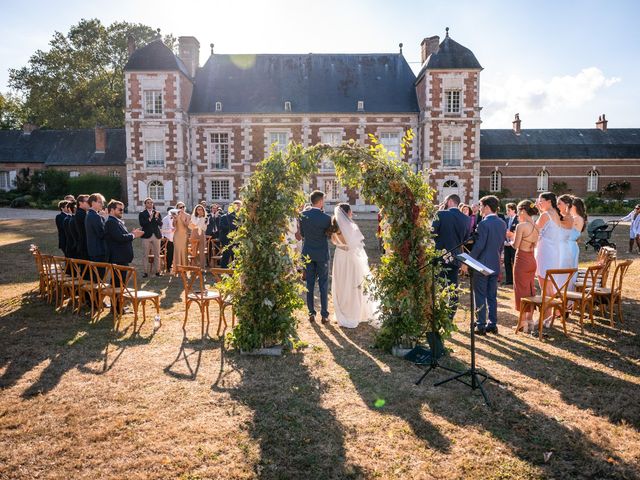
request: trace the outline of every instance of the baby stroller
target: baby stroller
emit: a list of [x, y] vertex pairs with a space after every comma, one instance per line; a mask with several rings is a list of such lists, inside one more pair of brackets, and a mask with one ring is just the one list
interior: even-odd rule
[[610, 241], [613, 231], [619, 222], [615, 221], [606, 222], [601, 219], [596, 219], [588, 224], [587, 229], [589, 239], [585, 244], [585, 251], [590, 245], [597, 252], [604, 246], [616, 248], [616, 244]]

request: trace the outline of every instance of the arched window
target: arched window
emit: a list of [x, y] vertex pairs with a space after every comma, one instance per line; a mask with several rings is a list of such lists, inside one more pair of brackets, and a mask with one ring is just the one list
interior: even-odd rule
[[597, 192], [598, 190], [598, 185], [599, 175], [598, 171], [594, 170], [592, 170], [588, 173], [587, 178], [587, 191], [590, 192]]
[[448, 180], [444, 182], [443, 187], [444, 188], [458, 188], [458, 184], [456, 181], [452, 180]]
[[158, 181], [153, 181], [149, 184], [148, 191], [149, 197], [156, 201], [160, 201], [164, 200], [164, 186], [162, 182]]
[[543, 192], [548, 191], [548, 185], [549, 175], [547, 171], [546, 170], [542, 170], [538, 175], [537, 180], [537, 191], [539, 192]]
[[501, 184], [502, 180], [502, 176], [501, 172], [497, 171], [493, 171], [490, 176], [490, 189], [489, 187], [490, 192], [498, 192], [502, 190], [502, 186]]

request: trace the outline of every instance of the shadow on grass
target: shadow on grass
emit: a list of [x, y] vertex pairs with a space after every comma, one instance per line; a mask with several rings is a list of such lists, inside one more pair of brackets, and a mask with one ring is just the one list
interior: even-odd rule
[[212, 387], [213, 392], [224, 392], [253, 411], [253, 419], [247, 427], [252, 437], [260, 442], [260, 457], [255, 466], [256, 478], [268, 479], [277, 478], [297, 479], [362, 478], [364, 474], [358, 466], [348, 464], [344, 444], [344, 433], [341, 426], [332, 413], [321, 406], [321, 398], [324, 392], [323, 385], [311, 375], [300, 354], [291, 354], [277, 358], [245, 356], [234, 353], [225, 357], [223, 350], [222, 358], [232, 370], [241, 376], [240, 384], [233, 383], [226, 387], [229, 367], [224, 374], [222, 364], [219, 377]]

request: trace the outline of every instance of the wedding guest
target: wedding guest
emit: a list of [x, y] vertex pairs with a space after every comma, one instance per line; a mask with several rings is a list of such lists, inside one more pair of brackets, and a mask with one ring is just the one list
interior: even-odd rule
[[[139, 213], [139, 223], [144, 233], [142, 237], [143, 257], [144, 270], [143, 277], [145, 278], [152, 274], [160, 277], [160, 245], [162, 222], [161, 213], [155, 210], [153, 199], [147, 198], [144, 200], [145, 210]], [[149, 255], [153, 255], [153, 265], [148, 261]]]
[[229, 207], [229, 212], [221, 217], [219, 231], [220, 246], [223, 250], [222, 257], [220, 264], [221, 268], [227, 268], [233, 259], [233, 246], [229, 237], [230, 233], [234, 232], [237, 228], [237, 210], [241, 209], [242, 203], [240, 200], [235, 200]]
[[174, 236], [175, 228], [173, 224], [173, 220], [175, 216], [174, 208], [169, 208], [166, 215], [163, 219], [162, 227], [161, 231], [163, 238], [167, 239], [166, 246], [166, 251], [165, 255], [166, 263], [166, 268], [168, 272], [171, 272], [173, 263], [174, 249]]
[[98, 193], [94, 193], [89, 196], [88, 201], [90, 209], [88, 211], [85, 220], [85, 227], [87, 242], [87, 249], [89, 260], [97, 262], [107, 262], [107, 252], [104, 237], [104, 232], [106, 217], [104, 206], [105, 200], [102, 194]]
[[[575, 218], [571, 215], [571, 211], [573, 204], [573, 196], [568, 194], [563, 194], [557, 198], [557, 204], [562, 216], [562, 222], [564, 237], [564, 242], [561, 246], [560, 253], [560, 268], [578, 268], [578, 256], [579, 252], [577, 244], [577, 240], [580, 236], [580, 232], [575, 230], [574, 226]], [[575, 290], [576, 275], [573, 275], [569, 280], [568, 290], [571, 291]], [[566, 277], [563, 276], [559, 279], [563, 282]]]
[[[535, 279], [537, 266], [534, 254], [534, 250], [538, 240], [538, 232], [533, 217], [539, 213], [533, 202], [529, 200], [523, 200], [517, 206], [518, 223], [515, 228], [515, 232], [507, 232], [507, 236], [511, 238], [512, 246], [515, 250], [515, 260], [513, 266], [514, 294], [516, 311], [520, 311], [522, 298], [536, 295]], [[516, 327], [516, 331], [520, 330], [526, 333], [536, 331], [533, 322], [533, 310], [528, 310], [523, 317], [523, 322]]]
[[85, 221], [87, 213], [90, 207], [88, 201], [90, 195], [82, 194], [77, 197], [78, 207], [74, 218], [75, 222], [74, 223], [77, 241], [77, 258], [87, 260], [88, 258]]
[[442, 276], [445, 278], [448, 285], [452, 284], [456, 286], [451, 299], [451, 319], [454, 316], [458, 305], [458, 298], [457, 294], [459, 262], [453, 257], [462, 252], [462, 244], [468, 237], [470, 233], [470, 226], [471, 222], [470, 218], [459, 209], [460, 200], [459, 196], [455, 194], [448, 195], [443, 204], [443, 210], [438, 211], [435, 219], [432, 224], [432, 228], [435, 239], [435, 248], [440, 251], [452, 253], [440, 258], [442, 269]]
[[[507, 238], [505, 241], [504, 253], [505, 279], [504, 285], [509, 286], [513, 285], [513, 263], [516, 251]], [[506, 210], [507, 214], [504, 220], [507, 225], [507, 232], [514, 232], [519, 221], [516, 215], [516, 204], [511, 202], [506, 204]]]
[[56, 225], [58, 234], [58, 247], [63, 253], [66, 257], [66, 238], [64, 228], [64, 220], [68, 215], [68, 201], [63, 200], [58, 202], [58, 208], [60, 212], [56, 215], [55, 220]]
[[637, 244], [638, 249], [638, 253], [640, 253], [640, 204], [638, 204], [629, 214], [619, 220], [621, 222], [630, 221], [629, 246], [628, 253], [633, 253], [634, 244]]
[[176, 205], [176, 209], [179, 210], [175, 217], [173, 218], [174, 232], [174, 250], [173, 267], [172, 272], [177, 275], [177, 266], [188, 266], [188, 250], [187, 246], [188, 236], [188, 226], [190, 222], [190, 216], [185, 211], [185, 204], [179, 201]]
[[474, 203], [471, 207], [472, 227], [471, 225], [472, 231], [473, 232], [475, 232], [478, 226], [478, 225], [482, 220], [482, 216], [480, 212], [480, 207], [478, 203]]
[[[570, 268], [578, 268], [579, 264], [579, 248], [578, 241], [586, 227], [588, 218], [586, 212], [586, 207], [583, 200], [579, 197], [571, 195], [571, 206], [568, 212], [568, 215], [571, 219], [572, 225], [568, 240], [568, 258], [566, 264]], [[575, 290], [575, 284], [577, 275], [574, 275], [570, 281], [569, 290]], [[562, 265], [566, 265], [564, 261]]]
[[205, 236], [207, 220], [206, 215], [206, 210], [201, 204], [197, 204], [194, 209], [191, 216], [189, 227], [191, 231], [190, 241], [191, 249], [191, 254], [194, 259], [197, 257], [197, 263], [201, 268], [205, 268]]
[[78, 240], [75, 229], [75, 221], [76, 205], [75, 201], [69, 201], [67, 208], [67, 216], [63, 220], [63, 224], [66, 246], [66, 251], [65, 256], [69, 258], [78, 258], [77, 253], [77, 244]]
[[[218, 241], [219, 236], [220, 214], [220, 209], [218, 204], [214, 203], [211, 207], [210, 212], [207, 218], [206, 232], [205, 233], [207, 245], [213, 246], [214, 243]], [[207, 265], [211, 265], [211, 260], [215, 253], [214, 248], [207, 248]]]
[[506, 234], [506, 224], [497, 215], [499, 201], [497, 197], [491, 195], [480, 198], [479, 211], [484, 218], [477, 226], [477, 238], [469, 255], [495, 272], [489, 276], [479, 275], [474, 275], [474, 295], [477, 312], [477, 322], [476, 333], [482, 335], [489, 333], [498, 333], [497, 320], [497, 299], [498, 277], [500, 269], [500, 261]]

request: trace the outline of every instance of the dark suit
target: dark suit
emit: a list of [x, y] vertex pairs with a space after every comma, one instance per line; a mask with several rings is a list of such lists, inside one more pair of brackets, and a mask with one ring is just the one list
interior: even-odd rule
[[[474, 275], [474, 294], [477, 313], [477, 328], [494, 327], [497, 323], [497, 281], [500, 268], [500, 260], [506, 234], [506, 223], [494, 214], [486, 217], [478, 226], [477, 237], [470, 255], [495, 272], [491, 276], [485, 276], [478, 274]], [[486, 325], [487, 316], [488, 309], [488, 325]]]
[[68, 215], [63, 221], [63, 225], [65, 236], [66, 246], [66, 250], [65, 255], [69, 258], [77, 258], [77, 237], [75, 229], [75, 219], [74, 215]]
[[219, 235], [221, 215], [217, 214], [218, 215], [209, 215], [207, 219], [207, 226], [205, 234], [206, 235], [217, 239]]
[[[452, 251], [452, 256], [461, 253], [462, 247], [455, 248], [466, 240], [470, 234], [471, 226], [471, 217], [466, 215], [456, 208], [446, 210], [438, 211], [432, 226], [435, 237], [435, 246], [437, 250]], [[458, 285], [458, 275], [459, 265], [456, 260], [442, 259], [441, 261], [443, 269], [441, 275], [446, 278], [448, 284]], [[452, 311], [451, 316], [455, 315], [458, 303], [457, 290], [453, 294], [451, 305]]]
[[85, 220], [85, 227], [87, 243], [87, 249], [89, 260], [94, 261], [103, 262], [107, 261], [107, 251], [104, 239], [105, 229], [105, 220], [92, 209], [90, 209], [87, 213]]
[[58, 247], [66, 256], [66, 237], [64, 229], [64, 220], [68, 215], [62, 212], [55, 216], [55, 221], [58, 233]]
[[228, 268], [229, 263], [233, 260], [233, 247], [228, 245], [230, 244], [229, 234], [237, 229], [236, 218], [236, 213], [232, 212], [221, 216], [219, 222], [219, 236], [220, 246], [224, 249], [220, 263], [220, 268]]
[[120, 265], [128, 266], [132, 262], [134, 255], [132, 243], [135, 237], [133, 233], [129, 233], [123, 221], [115, 217], [110, 215], [104, 225], [104, 238], [108, 253], [108, 262]]
[[[505, 245], [504, 250], [505, 281], [506, 284], [509, 285], [513, 284], [513, 265], [515, 257], [515, 249], [510, 245]], [[507, 226], [507, 231], [514, 232], [518, 222], [517, 216], [514, 216], [512, 220], [507, 216], [504, 220]], [[511, 225], [508, 224], [511, 220]]]
[[158, 239], [161, 239], [162, 218], [160, 215], [156, 215], [156, 210], [151, 211], [153, 212], [151, 218], [150, 218], [148, 210], [145, 210], [139, 213], [139, 221], [141, 228], [144, 232], [141, 238], [146, 239], [150, 238], [153, 236]]
[[303, 239], [302, 255], [310, 257], [310, 261], [306, 266], [307, 305], [310, 315], [315, 315], [314, 294], [316, 278], [317, 276], [320, 295], [322, 318], [328, 318], [328, 275], [329, 253], [328, 238], [326, 233], [331, 224], [331, 217], [315, 207], [303, 212], [300, 219], [300, 232]]
[[77, 258], [87, 260], [88, 258], [87, 245], [86, 234], [85, 221], [87, 213], [84, 209], [78, 208], [74, 217], [74, 223], [76, 235], [77, 242], [76, 249]]

